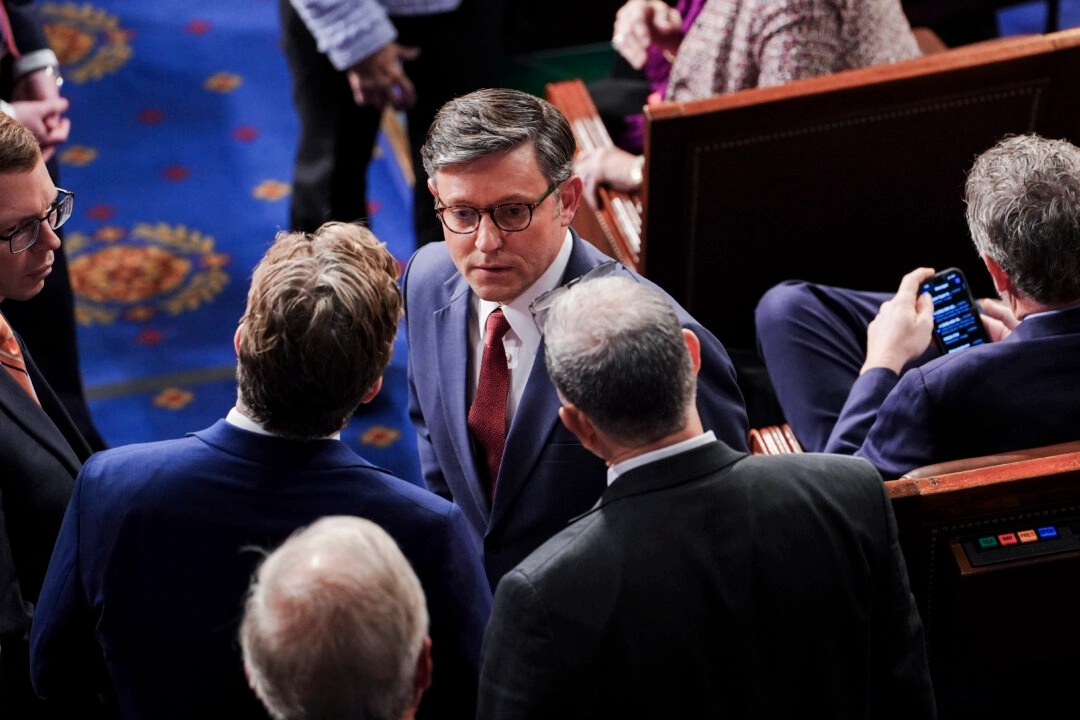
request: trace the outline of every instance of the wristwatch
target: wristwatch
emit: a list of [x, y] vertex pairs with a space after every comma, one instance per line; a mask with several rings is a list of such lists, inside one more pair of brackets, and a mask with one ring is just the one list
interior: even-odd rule
[[631, 181], [635, 187], [640, 189], [642, 187], [644, 178], [643, 175], [643, 169], [646, 159], [644, 155], [638, 155], [635, 159], [630, 171], [630, 177]]
[[64, 79], [61, 73], [59, 65], [47, 65], [42, 69], [46, 75], [52, 76], [55, 80], [56, 86], [58, 88], [63, 87]]

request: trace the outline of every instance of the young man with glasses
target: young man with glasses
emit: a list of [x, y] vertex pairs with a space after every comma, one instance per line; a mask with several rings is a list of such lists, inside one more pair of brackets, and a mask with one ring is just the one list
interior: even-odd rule
[[[459, 504], [484, 549], [486, 571], [493, 588], [503, 574], [597, 500], [605, 484], [605, 465], [558, 422], [559, 400], [542, 362], [542, 336], [529, 309], [539, 297], [610, 260], [569, 228], [582, 196], [582, 180], [573, 175], [574, 138], [566, 119], [549, 103], [519, 91], [492, 88], [463, 96], [443, 106], [430, 129], [422, 153], [435, 208], [443, 223], [445, 242], [423, 247], [411, 260], [404, 279], [409, 350], [410, 414], [418, 432], [423, 473], [429, 488]], [[747, 419], [731, 362], [720, 342], [666, 295], [682, 322], [703, 339], [703, 365], [697, 398], [707, 427], [734, 448], [746, 448]]]
[[[0, 652], [2, 656], [2, 711], [3, 717], [44, 718], [45, 707], [36, 700], [29, 683], [27, 634], [49, 559], [78, 472], [91, 450], [5, 318], [0, 314], [0, 435]], [[26, 301], [41, 292], [61, 242], [55, 231], [72, 215], [73, 194], [55, 187], [43, 161], [37, 140], [22, 124], [0, 112], [0, 300]]]

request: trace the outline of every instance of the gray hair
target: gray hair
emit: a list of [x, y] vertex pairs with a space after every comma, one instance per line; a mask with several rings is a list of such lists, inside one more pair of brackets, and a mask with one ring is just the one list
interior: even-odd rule
[[380, 526], [358, 517], [326, 517], [292, 535], [260, 565], [250, 590], [240, 632], [244, 662], [252, 688], [276, 720], [352, 719], [393, 720], [401, 716], [414, 698], [416, 669], [429, 621], [421, 584], [392, 538]]
[[534, 146], [539, 167], [551, 185], [559, 186], [571, 176], [576, 145], [570, 126], [562, 113], [547, 101], [517, 90], [507, 89], [482, 89], [452, 100], [441, 107], [429, 129], [421, 152], [424, 168], [430, 179], [443, 167], [471, 162], [496, 153], [508, 151], [530, 141]]
[[1009, 276], [1021, 293], [1042, 304], [1058, 305], [1080, 300], [1080, 148], [1062, 140], [1052, 140], [1033, 135], [1008, 137], [978, 157], [968, 176], [965, 193], [966, 215], [972, 237], [978, 250], [993, 259]]
[[600, 431], [622, 444], [646, 444], [682, 429], [688, 408], [695, 398], [696, 378], [679, 319], [665, 298], [653, 288], [625, 277], [604, 277], [577, 283], [554, 302], [544, 322], [545, 358], [549, 374], [562, 397], [583, 412]]

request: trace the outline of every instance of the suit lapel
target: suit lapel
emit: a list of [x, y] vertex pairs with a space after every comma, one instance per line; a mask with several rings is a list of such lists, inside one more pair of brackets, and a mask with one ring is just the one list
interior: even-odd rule
[[445, 425], [448, 429], [458, 462], [468, 480], [468, 490], [473, 502], [483, 515], [489, 515], [490, 505], [487, 492], [481, 485], [467, 425], [468, 410], [467, 405], [468, 361], [470, 353], [468, 324], [471, 292], [463, 277], [456, 273], [447, 283], [450, 300], [448, 305], [434, 312], [435, 335], [439, 344], [434, 353], [438, 387], [442, 398]]
[[[488, 526], [489, 531], [512, 506], [517, 495], [531, 477], [539, 457], [557, 423], [560, 403], [544, 363], [544, 342], [541, 340], [518, 410], [509, 429], [498, 480], [495, 500]], [[573, 247], [560, 285], [578, 277], [606, 258], [598, 253], [590, 252], [589, 247], [573, 230]]]
[[[0, 371], [0, 408], [37, 443], [59, 459], [71, 472], [73, 477], [78, 474], [82, 464], [80, 459], [62, 432], [58, 424], [45, 410], [58, 411], [50, 406], [59, 405], [47, 383], [36, 367], [23, 346], [24, 356], [31, 379], [43, 404], [39, 406], [6, 371]], [[68, 420], [65, 415], [59, 421]]]

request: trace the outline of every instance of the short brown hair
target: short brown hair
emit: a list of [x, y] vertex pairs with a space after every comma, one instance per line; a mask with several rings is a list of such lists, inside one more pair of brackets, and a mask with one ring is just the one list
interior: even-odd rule
[[238, 348], [239, 400], [251, 417], [269, 431], [287, 437], [305, 439], [329, 436], [341, 429], [387, 368], [403, 304], [397, 280], [400, 265], [368, 228], [358, 225], [333, 222], [322, 225], [314, 234], [281, 232], [254, 271]]
[[26, 127], [10, 116], [0, 112], [0, 173], [26, 172], [34, 169], [41, 158], [39, 145], [35, 137]]

